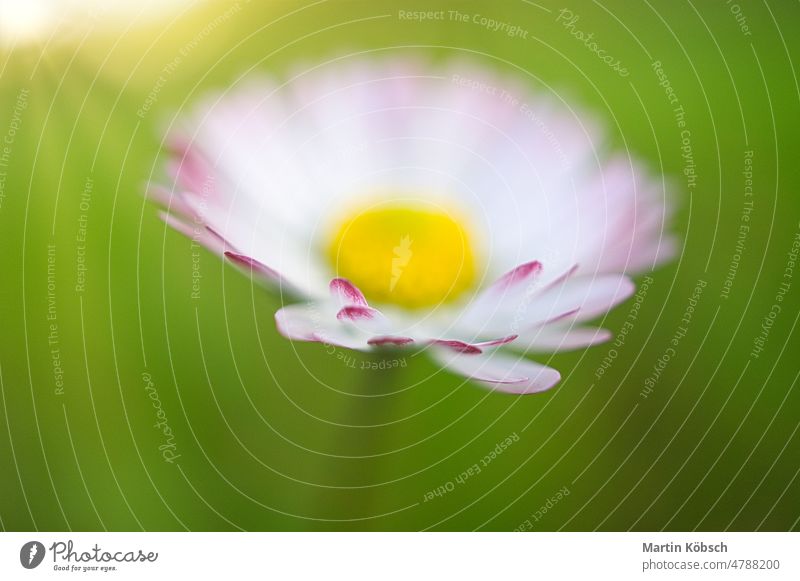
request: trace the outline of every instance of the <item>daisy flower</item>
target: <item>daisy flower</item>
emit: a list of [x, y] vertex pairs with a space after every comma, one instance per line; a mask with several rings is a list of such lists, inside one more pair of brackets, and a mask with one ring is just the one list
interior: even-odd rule
[[661, 180], [656, 182], [628, 155], [611, 152], [602, 131], [591, 117], [532, 90], [526, 83], [461, 61], [436, 67], [411, 60], [348, 60], [304, 70], [284, 82], [266, 78], [252, 79], [202, 102], [168, 138], [170, 183], [151, 192], [165, 208], [161, 216], [170, 226], [260, 279], [283, 296], [286, 305], [275, 313], [276, 328], [286, 338], [366, 351], [395, 347], [423, 350], [445, 368], [496, 391], [524, 394], [546, 391], [561, 379], [558, 371], [522, 355], [529, 352], [547, 353], [586, 347], [610, 339], [609, 331], [584, 324], [603, 316], [635, 291], [629, 275], [648, 270], [673, 255], [674, 241], [664, 232], [669, 213]]

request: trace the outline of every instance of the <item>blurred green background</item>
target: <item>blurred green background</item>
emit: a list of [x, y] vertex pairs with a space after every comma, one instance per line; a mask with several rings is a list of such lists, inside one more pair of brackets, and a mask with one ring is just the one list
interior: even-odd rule
[[[0, 48], [0, 217], [2, 276], [0, 310], [0, 526], [6, 530], [419, 530], [683, 530], [797, 530], [800, 516], [800, 403], [797, 325], [800, 284], [790, 253], [800, 227], [800, 94], [796, 70], [800, 5], [793, 2], [540, 2], [370, 2], [209, 2], [141, 27], [105, 26], [99, 16], [91, 34]], [[280, 301], [207, 252], [202, 255], [202, 298], [192, 300], [192, 252], [188, 240], [166, 229], [142, 194], [148, 182], [163, 180], [162, 133], [175, 115], [209, 90], [224, 88], [251, 70], [280, 76], [321, 60], [376, 48], [383, 54], [421, 53], [440, 60], [466, 56], [507, 73], [524, 75], [536, 89], [558, 91], [572, 106], [587, 108], [609, 124], [616, 147], [626, 147], [671, 180], [680, 202], [674, 228], [683, 244], [679, 259], [655, 272], [626, 341], [551, 357], [566, 379], [549, 393], [524, 398], [488, 393], [437, 369], [425, 358], [403, 355], [406, 366], [390, 372], [360, 369], [363, 353], [346, 362], [317, 345], [291, 344], [277, 335], [272, 317]], [[456, 9], [521, 26], [528, 38], [510, 37], [469, 22], [402, 22], [397, 10]], [[681, 132], [653, 62], [658, 60], [684, 110], [697, 176], [694, 188], [684, 175]], [[621, 78], [556, 20], [563, 7], [580, 16], [575, 27], [590, 34], [631, 73]], [[698, 280], [705, 283], [689, 327], [647, 398], [642, 390], [681, 324]], [[455, 480], [509, 436], [516, 440], [475, 475]], [[605, 326], [619, 332], [635, 304], [632, 300], [612, 312]], [[745, 157], [751, 151], [753, 197], [745, 197]], [[173, 435], [169, 440], [156, 425], [155, 398]], [[157, 86], [148, 112], [136, 114]], [[392, 396], [367, 398], [348, 395], [393, 392]], [[163, 71], [184, 50], [180, 64]]]

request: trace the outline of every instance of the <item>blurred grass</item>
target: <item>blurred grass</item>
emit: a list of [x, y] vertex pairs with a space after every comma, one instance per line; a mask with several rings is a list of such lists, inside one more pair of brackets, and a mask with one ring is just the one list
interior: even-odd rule
[[[549, 3], [410, 2], [401, 9], [456, 9], [522, 25], [531, 32], [527, 41], [457, 22], [398, 22], [396, 2], [242, 3], [219, 23], [231, 3], [208, 2], [175, 22], [127, 31], [101, 30], [83, 42], [21, 47], [0, 54], [0, 135], [5, 135], [21, 88], [31, 93], [12, 147], [0, 215], [2, 242], [0, 466], [0, 517], [6, 530], [51, 529], [171, 530], [194, 529], [514, 529], [565, 485], [572, 492], [535, 524], [535, 529], [783, 529], [796, 528], [798, 499], [797, 288], [791, 288], [760, 359], [748, 357], [776, 293], [798, 225], [799, 94], [792, 59], [798, 58], [798, 5], [774, 2], [743, 6], [753, 36], [743, 36], [726, 4], [575, 2], [570, 8], [603, 48], [623, 61], [632, 75], [620, 79], [554, 20], [561, 5]], [[551, 393], [525, 398], [488, 394], [412, 356], [396, 378], [405, 389], [392, 397], [367, 399], [364, 412], [381, 427], [351, 428], [353, 390], [385, 389], [382, 372], [352, 369], [319, 346], [290, 344], [278, 336], [271, 317], [280, 302], [209, 254], [202, 254], [202, 298], [190, 300], [192, 259], [188, 241], [165, 228], [141, 195], [148, 182], [163, 178], [161, 138], [176, 113], [210, 90], [226, 87], [252, 70], [284, 75], [315, 62], [361, 51], [389, 54], [415, 52], [441, 60], [464, 55], [507, 72], [527, 70], [529, 82], [607, 120], [617, 147], [626, 147], [675, 182], [680, 203], [674, 228], [684, 239], [681, 259], [657, 272], [637, 322], [613, 366], [599, 382], [593, 376], [609, 348], [552, 356], [567, 379]], [[696, 190], [687, 192], [675, 119], [650, 64], [659, 59], [686, 111], [699, 176]], [[744, 150], [754, 150], [755, 205], [746, 247], [729, 300], [719, 296], [736, 243], [743, 199]], [[649, 399], [638, 394], [679, 323], [692, 290], [700, 278], [709, 282], [689, 331]], [[55, 244], [57, 329], [65, 382], [64, 395], [56, 395], [48, 340], [47, 243]], [[440, 498], [423, 503], [425, 493], [454, 479], [515, 431], [521, 438], [475, 477]], [[150, 372], [176, 441], [179, 462], [164, 463], [157, 447], [163, 442], [141, 375]], [[169, 75], [144, 120], [136, 115], [167, 64], [211, 21], [218, 24]], [[87, 213], [87, 290], [76, 293], [76, 238], [81, 213]], [[618, 331], [630, 307], [625, 304], [610, 315], [606, 326]], [[89, 212], [79, 206], [88, 178], [92, 185]]]

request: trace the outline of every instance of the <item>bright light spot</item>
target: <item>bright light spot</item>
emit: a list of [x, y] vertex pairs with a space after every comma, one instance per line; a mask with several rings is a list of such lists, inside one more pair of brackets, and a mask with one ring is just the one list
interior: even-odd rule
[[23, 41], [36, 36], [46, 29], [52, 16], [52, 11], [48, 9], [47, 2], [39, 0], [30, 1], [8, 0], [0, 0], [0, 36], [5, 40]]
[[9, 44], [20, 43], [37, 40], [45, 40], [53, 33], [68, 32], [95, 27], [102, 28], [113, 23], [128, 25], [132, 21], [143, 23], [170, 10], [189, 4], [198, 0], [142, 0], [138, 1], [126, 0], [0, 0], [0, 43]]

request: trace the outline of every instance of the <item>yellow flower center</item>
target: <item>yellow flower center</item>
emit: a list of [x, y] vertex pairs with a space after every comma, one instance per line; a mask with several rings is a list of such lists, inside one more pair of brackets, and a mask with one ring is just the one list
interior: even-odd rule
[[426, 307], [453, 300], [473, 285], [476, 278], [476, 260], [467, 231], [460, 221], [450, 213], [416, 204], [393, 204], [352, 212], [347, 215], [336, 230], [327, 249], [328, 256], [338, 276], [347, 278], [360, 288], [368, 299], [378, 302], [398, 304], [407, 307]]

